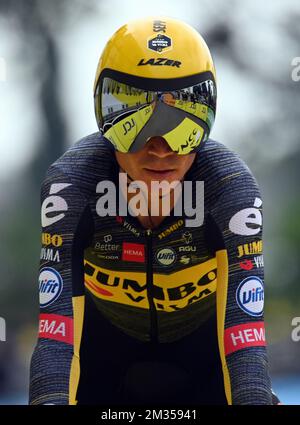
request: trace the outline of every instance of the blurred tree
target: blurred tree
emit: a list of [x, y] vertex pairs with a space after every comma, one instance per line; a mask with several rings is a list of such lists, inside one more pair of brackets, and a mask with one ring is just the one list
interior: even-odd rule
[[[59, 90], [60, 67], [57, 40], [57, 35], [67, 23], [71, 24], [78, 19], [84, 19], [86, 15], [96, 11], [91, 1], [87, 7], [84, 1], [57, 0], [50, 2], [46, 0], [1, 0], [0, 5], [0, 13], [10, 20], [20, 39], [19, 62], [24, 63], [31, 62], [32, 70], [32, 81], [38, 82], [40, 89], [39, 108], [43, 125], [41, 134], [34, 134], [38, 141], [38, 147], [30, 164], [23, 177], [15, 182], [14, 189], [16, 193], [10, 198], [11, 202], [6, 205], [3, 212], [6, 219], [1, 222], [2, 237], [6, 248], [2, 253], [1, 262], [7, 266], [2, 268], [9, 270], [2, 288], [6, 290], [3, 300], [11, 294], [14, 299], [15, 288], [24, 292], [25, 300], [28, 295], [28, 286], [20, 285], [20, 281], [31, 282], [36, 273], [33, 269], [38, 259], [37, 252], [39, 244], [38, 236], [39, 230], [39, 200], [40, 186], [48, 166], [62, 154], [68, 145], [64, 114], [61, 105], [61, 94]], [[27, 314], [23, 309], [19, 309], [19, 315]], [[18, 205], [11, 204], [18, 198]], [[13, 318], [19, 322], [18, 314]], [[28, 99], [28, 109], [32, 100]], [[33, 312], [28, 312], [31, 317]]]
[[[225, 137], [221, 142], [228, 144], [246, 161], [259, 183], [264, 201], [264, 244], [265, 276], [267, 299], [265, 312], [273, 371], [297, 372], [295, 362], [299, 355], [300, 345], [291, 340], [291, 319], [300, 314], [300, 222], [299, 218], [300, 212], [299, 182], [300, 178], [300, 145], [299, 141], [300, 123], [300, 82], [293, 81], [291, 77], [292, 70], [291, 63], [292, 58], [300, 55], [299, 47], [300, 27], [300, 2], [289, 0], [284, 8], [273, 3], [271, 7], [265, 3], [264, 13], [256, 2], [246, 0], [242, 8], [237, 0], [221, 1], [199, 1], [199, 26], [204, 26], [203, 13], [205, 9], [214, 25], [207, 26], [204, 36], [220, 66], [217, 70], [217, 77], [222, 80], [222, 71], [226, 72], [224, 65], [230, 63], [238, 82], [242, 81], [241, 87], [245, 90], [244, 96], [237, 92], [239, 85], [235, 84], [230, 92], [236, 103], [236, 107], [228, 112], [230, 124], [224, 133]], [[242, 108], [249, 117], [238, 122], [234, 113]]]
[[[31, 344], [36, 337], [36, 331], [38, 316], [38, 302], [37, 279], [40, 243], [40, 203], [39, 198], [41, 182], [48, 167], [53, 162], [63, 153], [69, 143], [67, 139], [67, 131], [64, 114], [61, 105], [61, 93], [59, 92], [60, 64], [57, 34], [67, 25], [86, 18], [90, 14], [96, 11], [94, 2], [90, 1], [88, 5], [82, 0], [55, 0], [50, 2], [46, 0], [0, 0], [0, 14], [10, 21], [14, 29], [18, 33], [20, 41], [18, 63], [30, 63], [32, 71], [32, 79], [27, 84], [38, 84], [39, 90], [38, 108], [42, 122], [42, 132], [34, 134], [39, 143], [28, 169], [10, 184], [11, 192], [5, 205], [0, 206], [1, 213], [3, 218], [0, 224], [1, 241], [0, 256], [0, 264], [2, 276], [0, 290], [0, 314], [6, 319], [9, 330], [6, 345], [16, 352], [10, 345], [15, 344], [16, 338], [11, 337], [24, 329], [28, 329], [28, 324], [34, 322]], [[28, 98], [28, 109], [32, 99]], [[5, 376], [0, 374], [0, 381]]]

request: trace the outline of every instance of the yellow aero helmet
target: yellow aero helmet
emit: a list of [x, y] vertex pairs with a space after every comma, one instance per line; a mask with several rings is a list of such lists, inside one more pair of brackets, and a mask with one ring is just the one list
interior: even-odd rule
[[216, 110], [216, 81], [214, 65], [210, 52], [204, 40], [196, 30], [184, 22], [169, 18], [146, 18], [133, 21], [121, 27], [106, 44], [99, 61], [96, 74], [94, 89], [95, 112], [98, 125], [104, 136], [112, 143], [116, 150], [123, 152], [135, 152], [143, 147], [151, 136], [162, 136], [173, 150], [179, 154], [187, 154], [200, 148], [208, 137], [214, 122]]

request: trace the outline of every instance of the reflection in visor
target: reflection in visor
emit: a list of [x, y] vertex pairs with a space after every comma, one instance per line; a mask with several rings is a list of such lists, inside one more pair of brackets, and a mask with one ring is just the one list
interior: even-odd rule
[[[98, 87], [97, 95], [101, 100], [96, 107], [98, 117], [101, 123], [104, 136], [109, 139], [116, 149], [122, 152], [128, 152], [141, 130], [145, 127], [159, 104], [163, 104], [169, 109], [175, 109], [183, 112], [180, 125], [176, 124], [175, 128], [165, 134], [152, 134], [162, 136], [166, 139], [173, 150], [179, 153], [188, 153], [198, 146], [202, 140], [212, 127], [214, 121], [216, 104], [216, 94], [215, 83], [211, 80], [207, 80], [191, 87], [170, 91], [148, 91], [130, 86], [106, 77], [103, 80], [101, 94]], [[162, 114], [154, 114], [153, 119], [162, 121], [167, 118]], [[181, 152], [180, 146], [186, 146], [185, 152]]]
[[164, 139], [166, 140], [173, 151], [179, 154], [187, 154], [193, 151], [197, 147], [198, 147], [203, 138], [204, 132], [203, 128], [198, 125], [193, 121], [188, 118], [184, 118], [181, 124], [171, 131], [163, 135]]
[[[154, 114], [160, 113], [160, 108], [156, 108], [152, 105], [142, 108], [129, 116], [125, 116], [123, 119], [119, 116], [118, 122], [110, 127], [104, 134], [107, 139], [111, 142], [118, 151], [123, 152], [137, 151], [136, 146], [140, 144], [140, 137], [139, 133], [145, 129], [147, 123]], [[163, 132], [163, 129], [168, 127], [162, 125], [160, 134], [167, 142], [173, 151], [179, 154], [187, 154], [193, 151], [200, 143], [203, 140], [204, 132], [203, 128], [194, 121], [186, 117], [185, 117], [173, 126], [172, 130]], [[142, 145], [143, 147], [148, 137], [142, 137]], [[169, 120], [175, 122], [173, 114], [172, 113]], [[131, 149], [134, 143], [135, 149]]]
[[119, 114], [111, 124], [109, 129], [104, 132], [105, 137], [110, 140], [116, 149], [121, 152], [128, 152], [132, 144], [141, 130], [145, 125], [152, 115], [154, 109], [154, 105], [146, 106], [134, 111], [132, 110], [130, 114], [126, 113], [122, 114]]

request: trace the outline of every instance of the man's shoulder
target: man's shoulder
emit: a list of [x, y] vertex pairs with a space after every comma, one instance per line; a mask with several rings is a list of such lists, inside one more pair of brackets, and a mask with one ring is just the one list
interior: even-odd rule
[[110, 146], [109, 142], [102, 136], [100, 132], [96, 132], [82, 138], [73, 145], [48, 168], [46, 178], [50, 177], [56, 179], [60, 176], [63, 176], [80, 188], [87, 192], [95, 187], [95, 184], [101, 180], [110, 178], [115, 166], [115, 158], [114, 153]]
[[203, 181], [205, 185], [205, 197], [209, 205], [213, 205], [223, 192], [227, 189], [227, 194], [231, 191], [235, 192], [239, 188], [253, 188], [258, 186], [257, 182], [252, 172], [244, 160], [235, 152], [220, 142], [212, 139], [208, 139], [201, 150], [198, 152], [191, 171], [191, 180]]
[[198, 153], [194, 162], [192, 171], [194, 180], [202, 180], [208, 185], [220, 185], [220, 183], [228, 183], [233, 179], [240, 177], [255, 179], [250, 169], [244, 160], [235, 152], [220, 142], [212, 139], [208, 139]]
[[208, 139], [199, 153], [197, 157], [196, 167], [200, 170], [200, 169], [204, 170], [208, 173], [214, 174], [221, 177], [225, 177], [230, 175], [234, 173], [252, 174], [251, 171], [245, 161], [235, 152], [220, 142], [212, 139]]
[[86, 166], [94, 163], [101, 162], [113, 156], [113, 152], [108, 141], [104, 138], [100, 132], [95, 132], [80, 139], [76, 142], [60, 157], [51, 165], [53, 166], [57, 166], [61, 168], [68, 168], [77, 167], [81, 165]]

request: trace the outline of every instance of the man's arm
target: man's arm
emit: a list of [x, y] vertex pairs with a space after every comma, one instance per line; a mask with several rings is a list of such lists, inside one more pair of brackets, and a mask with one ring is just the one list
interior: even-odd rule
[[29, 404], [74, 404], [79, 377], [79, 348], [82, 329], [84, 300], [83, 271], [83, 254], [84, 244], [82, 227], [86, 225], [87, 217], [87, 202], [69, 178], [56, 167], [50, 167], [42, 187], [41, 198], [42, 244], [39, 279], [40, 304], [39, 337], [31, 360]]
[[219, 347], [223, 366], [226, 393], [229, 404], [272, 404], [271, 386], [268, 371], [263, 311], [264, 299], [264, 274], [262, 250], [262, 204], [260, 192], [256, 182], [250, 172], [245, 170], [238, 176], [232, 177], [230, 182], [227, 181], [226, 186], [211, 213], [213, 223], [219, 236], [215, 238], [215, 245], [217, 253], [218, 269], [217, 306]]

